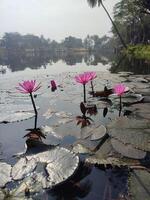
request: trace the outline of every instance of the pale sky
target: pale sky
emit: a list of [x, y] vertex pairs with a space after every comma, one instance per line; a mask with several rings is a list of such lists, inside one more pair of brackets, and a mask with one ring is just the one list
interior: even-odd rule
[[[22, 34], [26, 34], [28, 33], [36, 35], [44, 35], [45, 38], [56, 39], [54, 40], [60, 41], [69, 35], [81, 38], [85, 38], [89, 34], [91, 35], [96, 34], [102, 36], [109, 33], [111, 28], [111, 23], [107, 16], [102, 7], [90, 8], [86, 0], [0, 0], [0, 37], [2, 37], [5, 32], [18, 32]], [[113, 6], [120, 0], [107, 0], [103, 2], [112, 16]]]

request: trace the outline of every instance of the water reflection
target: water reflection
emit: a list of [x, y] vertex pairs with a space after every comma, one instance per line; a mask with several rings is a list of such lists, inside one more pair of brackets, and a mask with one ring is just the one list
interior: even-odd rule
[[150, 60], [140, 59], [135, 58], [131, 57], [128, 57], [123, 55], [119, 55], [115, 57], [114, 60], [111, 65], [110, 71], [113, 73], [117, 73], [121, 71], [132, 72], [135, 74], [150, 74]]
[[66, 65], [70, 65], [70, 66], [74, 65], [78, 63], [86, 63], [86, 65], [95, 65], [95, 67], [98, 63], [102, 63], [104, 65], [108, 64], [110, 59], [111, 55], [107, 54], [104, 55], [100, 54], [94, 54], [75, 52], [54, 52], [50, 54], [46, 52], [44, 53], [36, 54], [32, 54], [32, 52], [27, 52], [25, 53], [19, 52], [13, 51], [15, 52], [7, 53], [7, 54], [0, 57], [0, 73], [4, 73], [3, 74], [7, 72], [5, 68], [2, 66], [7, 66], [12, 72], [16, 71], [20, 71], [26, 69], [24, 68], [38, 69], [42, 67], [45, 68], [47, 64], [53, 65], [51, 64], [56, 63], [60, 60], [62, 60]]
[[61, 60], [62, 61], [67, 65], [68, 65], [72, 66], [77, 64], [78, 63], [85, 63], [87, 66], [92, 65], [92, 66], [96, 66], [100, 63], [103, 65], [111, 64], [110, 72], [115, 73], [122, 71], [129, 71], [134, 73], [135, 74], [150, 74], [150, 60], [141, 59], [137, 59], [132, 57], [127, 57], [123, 55], [116, 55], [108, 53], [96, 52], [91, 53], [85, 52], [71, 52], [65, 51], [61, 52], [50, 52], [52, 53], [44, 52], [40, 53], [26, 52], [17, 51], [9, 52], [8, 50], [8, 52], [2, 55], [0, 55], [0, 72], [1, 74], [5, 74], [9, 70], [13, 72], [15, 71], [19, 71], [23, 70], [28, 67], [29, 68], [33, 69], [46, 68], [47, 64], [52, 65], [57, 62]]

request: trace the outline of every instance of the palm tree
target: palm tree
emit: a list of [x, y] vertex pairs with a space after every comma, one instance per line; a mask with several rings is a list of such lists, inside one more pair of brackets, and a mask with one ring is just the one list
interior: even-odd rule
[[105, 11], [110, 20], [114, 27], [114, 28], [116, 31], [118, 35], [118, 37], [119, 37], [121, 42], [126, 49], [127, 47], [120, 33], [119, 32], [119, 31], [116, 25], [112, 19], [109, 13], [104, 5], [102, 0], [87, 0], [88, 3], [92, 8], [98, 5], [99, 7], [101, 5]]

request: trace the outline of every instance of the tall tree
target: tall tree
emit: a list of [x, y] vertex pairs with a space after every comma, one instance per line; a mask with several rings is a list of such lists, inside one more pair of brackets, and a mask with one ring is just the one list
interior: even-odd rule
[[125, 48], [127, 48], [126, 44], [121, 35], [116, 25], [110, 15], [108, 11], [103, 3], [103, 1], [101, 0], [87, 0], [88, 3], [92, 8], [98, 5], [99, 7], [101, 5], [105, 11], [111, 22], [115, 30], [118, 35], [118, 37], [119, 37], [122, 44]]
[[[127, 45], [128, 44], [147, 43], [149, 42], [150, 38], [150, 29], [149, 22], [150, 24], [150, 19], [149, 15], [144, 12], [141, 11], [141, 6], [138, 4], [139, 0], [122, 0], [116, 4], [114, 8], [114, 21], [123, 37]], [[117, 35], [114, 28], [112, 26], [112, 30], [114, 34], [115, 38], [117, 38]]]

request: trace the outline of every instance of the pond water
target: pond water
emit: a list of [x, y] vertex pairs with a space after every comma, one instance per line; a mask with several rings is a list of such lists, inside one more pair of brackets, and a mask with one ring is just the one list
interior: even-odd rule
[[[97, 55], [81, 55], [76, 54], [74, 55], [68, 55], [57, 57], [54, 55], [50, 58], [42, 59], [36, 58], [24, 59], [10, 58], [4, 63], [3, 61], [0, 76], [0, 91], [1, 95], [0, 102], [1, 110], [6, 105], [6, 113], [9, 106], [10, 106], [9, 113], [14, 109], [13, 105], [24, 105], [25, 107], [31, 105], [30, 98], [26, 95], [22, 95], [17, 92], [16, 89], [17, 84], [23, 80], [35, 79], [42, 84], [42, 88], [36, 93], [35, 102], [38, 107], [38, 127], [45, 126], [49, 126], [61, 137], [60, 141], [54, 138], [50, 135], [43, 141], [47, 144], [55, 144], [60, 143], [60, 145], [70, 149], [75, 142], [82, 139], [81, 127], [76, 125], [76, 116], [81, 115], [80, 106], [80, 102], [83, 101], [82, 88], [81, 84], [76, 84], [73, 77], [80, 72], [89, 71], [96, 71], [98, 75], [98, 80], [94, 83], [96, 90], [103, 90], [104, 86], [108, 84], [110, 88], [115, 83], [120, 82], [125, 79], [115, 74], [111, 74], [110, 70], [114, 72], [123, 71], [128, 71], [123, 68], [117, 69], [111, 66], [112, 61], [108, 57]], [[122, 169], [116, 168], [107, 168], [81, 163], [78, 172], [69, 182], [59, 186], [53, 190], [47, 191], [43, 191], [42, 194], [37, 194], [32, 199], [47, 199], [52, 200], [57, 199], [74, 200], [72, 199], [99, 200], [113, 200], [126, 199], [127, 193], [127, 183], [128, 171], [126, 168]], [[33, 117], [26, 120], [10, 123], [0, 123], [0, 160], [4, 161], [12, 165], [17, 162], [17, 158], [12, 156], [18, 153], [24, 151], [24, 147], [26, 139], [22, 137], [27, 133], [26, 129], [30, 129], [34, 128], [34, 119]], [[98, 109], [98, 114], [91, 116], [95, 124], [99, 123], [105, 125], [119, 113], [116, 109], [110, 109], [106, 117], [103, 116], [103, 110], [106, 106], [102, 104]], [[54, 92], [51, 92], [49, 87], [50, 80], [55, 80], [60, 87]], [[88, 93], [87, 97], [89, 102], [95, 103], [95, 101]], [[150, 72], [146, 64], [146, 68], [141, 73]], [[63, 117], [62, 111], [67, 113], [68, 117]], [[79, 159], [84, 160], [85, 154]], [[87, 86], [87, 91], [90, 91], [90, 86]], [[133, 67], [129, 69], [133, 72]], [[96, 141], [94, 145], [98, 144]]]

